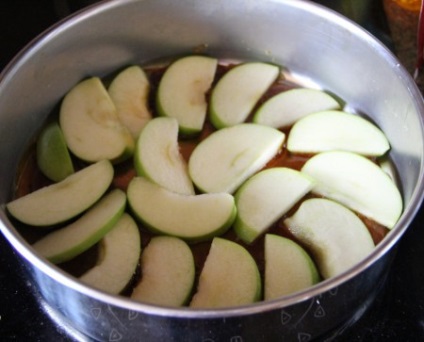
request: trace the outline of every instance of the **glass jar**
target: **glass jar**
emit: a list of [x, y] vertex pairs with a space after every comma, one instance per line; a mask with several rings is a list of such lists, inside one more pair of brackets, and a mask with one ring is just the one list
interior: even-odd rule
[[[411, 74], [414, 74], [417, 60], [417, 37], [419, 17], [422, 0], [383, 0], [383, 4], [395, 51], [394, 51], [400, 61]], [[420, 76], [416, 81], [422, 92], [424, 92], [424, 77]]]
[[421, 1], [422, 0], [396, 0], [392, 1], [394, 2], [399, 6], [407, 10], [412, 11], [420, 11]]

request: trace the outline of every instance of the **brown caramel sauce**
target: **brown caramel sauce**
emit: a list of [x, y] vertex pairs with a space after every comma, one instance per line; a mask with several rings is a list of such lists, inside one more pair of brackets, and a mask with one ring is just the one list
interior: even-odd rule
[[[52, 183], [41, 172], [37, 166], [34, 142], [29, 148], [27, 152], [23, 157], [18, 171], [15, 198], [20, 197]], [[98, 246], [96, 245], [76, 258], [59, 266], [71, 274], [78, 277], [95, 265], [98, 253]], [[312, 155], [291, 154], [283, 145], [281, 151], [263, 168], [280, 167], [286, 167], [299, 170]], [[264, 234], [250, 245], [246, 244], [237, 237], [231, 227], [222, 237], [236, 242], [242, 245], [249, 251], [256, 261], [261, 275], [264, 275]], [[132, 178], [136, 176], [132, 158], [115, 166], [115, 175], [111, 188], [119, 188], [125, 191]], [[203, 130], [197, 137], [181, 137], [179, 142], [181, 155], [188, 161], [193, 150], [199, 142], [216, 130], [207, 119]], [[189, 244], [194, 256], [197, 279], [199, 275], [209, 251], [210, 241]], [[294, 239], [283, 222], [285, 218], [291, 216], [297, 209], [304, 199], [315, 197], [309, 194], [292, 209], [269, 228], [267, 232]], [[21, 234], [31, 243], [42, 237], [49, 231], [59, 227], [50, 227], [50, 229], [42, 229], [26, 226], [18, 222], [14, 221]], [[145, 69], [151, 82], [150, 106], [153, 116], [157, 116], [154, 110], [154, 98], [159, 81], [165, 68]], [[368, 228], [376, 245], [388, 234], [388, 229], [365, 217], [358, 215]], [[258, 105], [273, 95], [298, 86], [285, 80], [282, 76], [270, 88]], [[142, 250], [146, 247], [151, 238], [155, 235], [138, 222], [141, 233], [142, 243]], [[122, 294], [130, 295], [132, 285], [140, 279], [142, 270], [138, 269], [132, 282]], [[215, 82], [232, 66], [225, 66], [219, 65]], [[77, 171], [87, 165], [73, 156], [74, 167]], [[281, 129], [288, 136], [290, 127]], [[252, 121], [249, 117], [247, 121]]]

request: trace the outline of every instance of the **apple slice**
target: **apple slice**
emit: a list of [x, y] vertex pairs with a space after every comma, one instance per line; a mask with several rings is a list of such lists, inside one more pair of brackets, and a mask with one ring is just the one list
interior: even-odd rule
[[59, 263], [67, 261], [75, 257], [90, 248], [100, 240], [114, 227], [124, 212], [126, 203], [126, 195], [122, 190], [116, 189], [104, 197], [78, 219], [65, 227], [55, 230], [33, 244], [33, 248], [39, 253], [53, 263]]
[[265, 262], [264, 285], [264, 300], [270, 300], [308, 288], [319, 282], [320, 278], [318, 271], [314, 262], [309, 255], [300, 245], [293, 241], [284, 237], [272, 234], [265, 234]]
[[74, 166], [61, 129], [57, 122], [53, 122], [44, 127], [37, 140], [36, 147], [36, 154], [37, 164], [42, 173], [51, 180], [55, 182], [61, 181], [70, 175], [74, 173]]
[[130, 215], [124, 213], [114, 227], [100, 240], [99, 245], [100, 250], [96, 266], [95, 266], [82, 275], [79, 279], [86, 284], [106, 292], [114, 294], [118, 294], [122, 292], [129, 283], [135, 273], [140, 258], [141, 248], [141, 242], [140, 233], [137, 225]]
[[232, 193], [248, 178], [253, 174], [258, 171], [271, 159], [278, 153], [285, 139], [285, 135], [276, 129], [266, 126], [249, 123], [244, 123], [216, 131], [210, 135], [200, 143], [195, 148], [189, 160], [189, 173], [192, 180], [201, 192], [225, 192]]
[[141, 67], [135, 65], [126, 68], [117, 75], [112, 81], [108, 89], [110, 97], [116, 107], [118, 118], [122, 123], [130, 132], [135, 140], [138, 138], [139, 134], [148, 121], [151, 119], [152, 115], [148, 107], [149, 94], [150, 90], [150, 83], [145, 73]]
[[209, 112], [210, 120], [217, 129], [230, 126], [245, 122], [247, 118], [259, 100], [273, 83], [280, 76], [280, 70], [278, 66], [266, 63], [256, 62], [249, 62], [240, 64], [229, 70], [217, 83], [212, 91], [210, 102]]
[[226, 193], [214, 194], [190, 195], [183, 195], [168, 190], [142, 177], [135, 177], [129, 184], [127, 191], [129, 204], [138, 219], [145, 223], [152, 231], [182, 238], [191, 241], [196, 241], [205, 240], [223, 233], [230, 227], [234, 220], [236, 215], [236, 209], [233, 196]]
[[349, 151], [368, 156], [380, 156], [386, 153], [390, 149], [390, 145], [385, 135], [379, 128], [369, 121], [357, 115], [340, 111], [324, 111], [307, 115], [295, 123], [290, 131], [287, 141], [287, 148], [290, 152], [299, 153], [317, 153], [326, 151], [337, 150]]
[[138, 174], [147, 178], [165, 188], [172, 191], [183, 194], [194, 195], [194, 187], [188, 173], [187, 165], [179, 151], [178, 138], [178, 124], [177, 119], [169, 117], [159, 117], [153, 119], [146, 125], [137, 142], [134, 157], [136, 170]]
[[235, 222], [234, 229], [239, 238], [248, 243], [252, 243], [255, 239], [266, 231], [276, 220], [282, 216], [289, 210], [305, 195], [312, 189], [313, 185], [312, 179], [298, 171], [292, 169], [281, 167], [276, 167], [259, 172], [247, 180], [237, 191], [235, 195], [235, 201], [237, 208], [237, 217]]
[[184, 305], [188, 300], [191, 293], [194, 282], [195, 274], [195, 267], [193, 255], [188, 245], [182, 240], [176, 237], [164, 236], [159, 236], [151, 239], [141, 256], [141, 266], [142, 276], [141, 280], [135, 287], [131, 295], [131, 299], [151, 304], [176, 307]]
[[200, 132], [203, 127], [207, 112], [206, 92], [209, 90], [214, 79], [217, 66], [217, 59], [204, 56], [188, 56], [177, 60], [168, 67], [160, 81], [157, 93], [156, 101], [157, 109], [160, 115], [173, 117], [177, 119], [179, 123], [180, 129], [183, 134], [194, 134]]
[[78, 157], [88, 162], [95, 162], [101, 160], [106, 159], [116, 162], [126, 159], [132, 155], [134, 147], [134, 140], [126, 127], [122, 125], [118, 118], [116, 109], [107, 91], [101, 81], [98, 77], [92, 77], [79, 83], [67, 93], [61, 105], [59, 120], [65, 139], [70, 150]]
[[403, 207], [401, 194], [393, 181], [379, 166], [363, 156], [351, 152], [335, 151], [319, 153], [307, 161], [300, 171], [315, 179], [316, 183], [312, 191], [327, 198], [333, 199], [377, 222], [385, 226], [390, 229], [396, 224], [402, 212]]
[[114, 169], [109, 161], [103, 160], [89, 166], [69, 176], [62, 181], [35, 191], [24, 196], [9, 202], [6, 206], [10, 214], [20, 221], [29, 225], [38, 226], [48, 226], [64, 222], [76, 216], [86, 210], [98, 200], [105, 192], [109, 187], [113, 179]]
[[270, 98], [260, 106], [254, 115], [253, 122], [277, 128], [281, 128], [290, 126], [303, 117], [307, 115], [315, 112], [340, 109], [340, 105], [339, 102], [326, 92], [317, 89], [301, 88], [297, 88], [282, 92]]
[[252, 303], [260, 299], [262, 286], [259, 272], [255, 261], [246, 249], [239, 244], [223, 238], [214, 238], [204, 265], [200, 275], [197, 291], [193, 297], [189, 307], [198, 308], [220, 308], [244, 305]]
[[386, 154], [381, 157], [377, 159], [377, 162], [380, 167], [392, 180], [396, 184], [399, 189], [400, 187], [399, 183], [399, 179], [396, 168], [393, 162], [388, 154]]
[[333, 277], [345, 271], [362, 260], [372, 252], [375, 247], [371, 236], [366, 226], [358, 217], [355, 213], [342, 205], [331, 200], [319, 198], [305, 200], [293, 216], [284, 220], [284, 223], [290, 231], [301, 243], [309, 248], [319, 269], [322, 276], [326, 279]]

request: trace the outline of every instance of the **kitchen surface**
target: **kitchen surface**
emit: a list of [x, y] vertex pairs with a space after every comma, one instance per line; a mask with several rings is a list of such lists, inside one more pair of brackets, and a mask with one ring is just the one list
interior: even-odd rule
[[[331, 332], [321, 340], [348, 341], [424, 341], [424, 207], [419, 212], [398, 246], [397, 254], [385, 284], [372, 304], [359, 319], [354, 319], [336, 332]], [[84, 340], [84, 338], [71, 330], [62, 322], [56, 320], [49, 314], [49, 310], [37, 296], [33, 284], [25, 279], [25, 273], [18, 256], [12, 249], [4, 237], [0, 233], [0, 341], [73, 341]], [[0, 59], [0, 70], [2, 70], [23, 47], [40, 33], [66, 16], [87, 5], [91, 1], [31, 0], [1, 0], [0, 5], [0, 44], [1, 48]], [[367, 14], [358, 16], [356, 12], [347, 12], [392, 49], [393, 43], [381, 3], [375, 1]], [[327, 6], [338, 1], [320, 1]], [[340, 7], [336, 10], [344, 10]]]

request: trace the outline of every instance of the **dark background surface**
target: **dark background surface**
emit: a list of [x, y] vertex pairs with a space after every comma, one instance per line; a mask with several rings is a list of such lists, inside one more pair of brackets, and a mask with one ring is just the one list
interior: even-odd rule
[[[400, 242], [395, 260], [389, 273], [387, 281], [372, 305], [354, 325], [346, 329], [343, 334], [334, 340], [339, 341], [424, 341], [424, 229], [423, 225], [424, 209], [422, 209]], [[54, 323], [42, 308], [34, 293], [34, 285], [25, 279], [25, 273], [20, 264], [19, 258], [2, 235], [0, 233], [0, 341], [76, 341], [60, 324]], [[91, 1], [33, 0], [0, 0], [0, 70], [2, 70], [23, 47], [45, 29], [54, 24], [67, 15], [87, 5]], [[390, 39], [387, 34], [383, 12], [377, 3], [371, 16], [363, 25], [390, 47]]]

